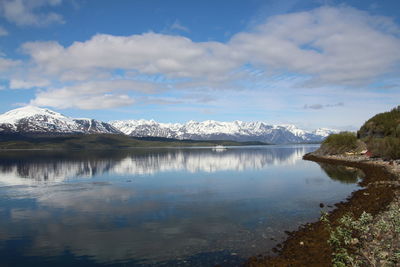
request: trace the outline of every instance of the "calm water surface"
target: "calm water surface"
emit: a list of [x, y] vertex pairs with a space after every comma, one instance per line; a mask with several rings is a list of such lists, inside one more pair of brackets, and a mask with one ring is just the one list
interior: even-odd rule
[[343, 200], [359, 187], [355, 184], [361, 175], [357, 170], [329, 165], [320, 165], [300, 159], [303, 154], [315, 150], [317, 146], [306, 145], [302, 146], [271, 146], [230, 148], [224, 151], [214, 151], [210, 148], [125, 150], [119, 151], [67, 152], [24, 151], [0, 153], [0, 266], [100, 266], [213, 266], [217, 264], [228, 266], [240, 265], [247, 257], [265, 253], [285, 238], [284, 230], [295, 230], [300, 224], [317, 220], [321, 210], [319, 203], [330, 205]]

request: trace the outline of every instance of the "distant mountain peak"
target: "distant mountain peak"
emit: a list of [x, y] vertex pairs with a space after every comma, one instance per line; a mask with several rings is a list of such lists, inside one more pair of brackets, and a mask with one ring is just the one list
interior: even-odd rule
[[207, 140], [257, 141], [280, 144], [291, 143], [320, 142], [330, 134], [338, 132], [337, 130], [322, 128], [317, 129], [311, 132], [303, 130], [292, 124], [272, 125], [259, 121], [252, 122], [236, 121], [228, 122], [209, 120], [200, 122], [192, 120], [185, 123], [160, 123], [154, 120], [136, 120], [114, 121], [107, 123], [92, 119], [82, 118], [72, 118], [46, 108], [39, 107], [30, 105], [12, 110], [0, 115], [0, 132], [19, 133], [76, 134], [106, 133], [117, 134], [123, 133], [127, 135], [138, 137], [158, 137], [180, 139]]
[[293, 143], [316, 142], [321, 142], [328, 134], [337, 131], [327, 129], [310, 132], [300, 129], [296, 126], [291, 124], [283, 125], [269, 125], [266, 123], [258, 121], [254, 122], [247, 122], [239, 121], [225, 122], [210, 120], [199, 122], [191, 120], [185, 123], [158, 123], [153, 120], [149, 121], [145, 120], [128, 120], [124, 121], [113, 121], [109, 123], [125, 134], [138, 137], [161, 137], [179, 139], [210, 140], [223, 140], [246, 141], [259, 141], [271, 143]]
[[36, 106], [29, 105], [23, 107], [14, 109], [0, 115], [0, 123], [14, 123], [21, 119], [38, 115], [49, 116], [61, 118], [65, 118], [67, 117], [59, 113], [45, 108], [41, 108]]
[[117, 129], [106, 123], [91, 119], [75, 119], [49, 109], [30, 105], [15, 109], [14, 109], [0, 115], [0, 132], [21, 133], [37, 133], [58, 134], [63, 133], [67, 134], [74, 133], [81, 133], [85, 134], [90, 133], [121, 133]]

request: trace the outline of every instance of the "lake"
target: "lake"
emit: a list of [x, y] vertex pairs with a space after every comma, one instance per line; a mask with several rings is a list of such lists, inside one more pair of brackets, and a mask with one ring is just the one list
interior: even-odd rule
[[324, 204], [324, 210], [330, 210], [329, 206], [346, 199], [358, 187], [357, 182], [363, 174], [355, 169], [311, 162], [302, 160], [303, 154], [316, 150], [318, 145], [295, 145], [291, 146], [271, 146], [231, 147], [226, 150], [214, 150], [210, 148], [188, 148], [140, 149], [104, 151], [73, 151], [65, 152], [35, 151], [0, 151], [0, 266], [213, 266], [217, 264], [224, 266], [238, 266], [250, 256], [267, 253], [286, 237], [285, 231], [294, 230], [301, 224], [318, 220], [321, 210], [320, 203]]

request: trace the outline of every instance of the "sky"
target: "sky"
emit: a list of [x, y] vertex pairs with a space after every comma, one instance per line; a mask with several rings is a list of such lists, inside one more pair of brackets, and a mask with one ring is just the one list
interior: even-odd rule
[[0, 113], [26, 105], [46, 107], [72, 117], [88, 117], [106, 121], [132, 119], [153, 119], [160, 122], [177, 122], [213, 120], [222, 121], [262, 121], [272, 124], [294, 124], [301, 128], [310, 130], [323, 127], [345, 130], [355, 130], [374, 114], [387, 111], [400, 104], [400, 0], [350, 0], [346, 1], [326, 0], [220, 0], [216, 1], [146, 0], [0, 0]]

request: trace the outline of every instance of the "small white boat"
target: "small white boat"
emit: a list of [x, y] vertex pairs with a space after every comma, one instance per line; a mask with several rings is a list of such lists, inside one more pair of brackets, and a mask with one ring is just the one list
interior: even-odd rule
[[225, 146], [219, 145], [217, 145], [213, 147], [212, 150], [215, 151], [219, 152], [224, 151], [227, 149]]

